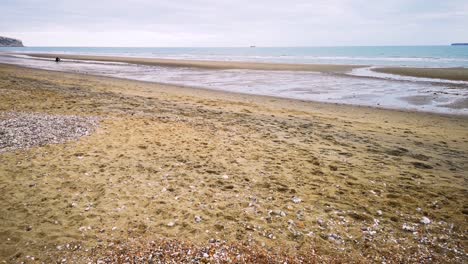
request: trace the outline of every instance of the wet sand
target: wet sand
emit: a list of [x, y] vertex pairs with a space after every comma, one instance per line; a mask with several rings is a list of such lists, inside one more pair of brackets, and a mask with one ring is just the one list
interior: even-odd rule
[[240, 69], [263, 70], [299, 71], [330, 72], [334, 72], [338, 73], [347, 72], [353, 69], [365, 66], [351, 65], [311, 64], [291, 64], [269, 63], [246, 62], [224, 61], [212, 61], [190, 60], [161, 59], [155, 58], [138, 58], [126, 57], [104, 56], [78, 55], [52, 54], [24, 54], [35, 57], [51, 58], [59, 57], [64, 59], [85, 60], [112, 62], [117, 62], [137, 64], [162, 66], [171, 67], [191, 67], [211, 69]]
[[402, 67], [386, 67], [382, 68], [376, 68], [371, 70], [382, 73], [401, 75], [406, 76], [428, 78], [433, 78], [451, 80], [464, 81], [468, 81], [468, 69], [464, 68], [424, 68]]
[[75, 141], [0, 154], [0, 260], [19, 262], [33, 256], [36, 260], [48, 262], [59, 256], [106, 256], [105, 247], [131, 241], [148, 241], [162, 238], [181, 239], [198, 244], [207, 244], [211, 239], [257, 245], [272, 250], [284, 249], [294, 255], [314, 249], [322, 257], [336, 257], [355, 262], [418, 262], [427, 261], [460, 263], [466, 260], [467, 222], [468, 117], [450, 116], [318, 103], [179, 87], [134, 81], [30, 69], [0, 65], [0, 112], [12, 111], [97, 117], [101, 120], [95, 133]]
[[[106, 56], [78, 55], [62, 54], [24, 54], [29, 56], [54, 59], [56, 57], [67, 59], [100, 61], [111, 62], [115, 62], [172, 67], [191, 67], [211, 69], [240, 69], [263, 70], [296, 71], [309, 71], [327, 73], [344, 73], [360, 67], [368, 67], [365, 65], [344, 65], [322, 64], [300, 64], [278, 63], [243, 62], [229, 61], [213, 61], [191, 60], [162, 59], [154, 58], [136, 58], [128, 57]], [[381, 68], [373, 68], [372, 70], [377, 72], [398, 75], [415, 77], [445, 79], [448, 80], [468, 81], [468, 69], [464, 68], [428, 68], [406, 67], [383, 67]]]

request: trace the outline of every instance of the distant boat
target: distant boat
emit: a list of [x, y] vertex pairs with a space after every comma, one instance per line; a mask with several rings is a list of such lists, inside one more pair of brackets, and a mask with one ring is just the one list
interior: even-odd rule
[[468, 46], [468, 43], [452, 43], [451, 46]]
[[250, 47], [250, 48], [254, 48], [257, 47], [253, 45], [251, 46]]

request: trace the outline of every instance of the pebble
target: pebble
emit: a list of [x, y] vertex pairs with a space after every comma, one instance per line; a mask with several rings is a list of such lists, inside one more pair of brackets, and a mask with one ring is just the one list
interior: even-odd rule
[[423, 225], [427, 225], [431, 223], [431, 220], [430, 219], [426, 217], [422, 217], [422, 220], [421, 218], [420, 223], [425, 224]]
[[0, 153], [18, 149], [22, 149], [49, 144], [55, 144], [62, 143], [88, 135], [94, 131], [98, 123], [98, 119], [94, 117], [82, 117], [71, 115], [51, 115], [40, 113], [9, 112], [0, 114], [0, 143]]
[[287, 215], [284, 211], [280, 210], [269, 210], [268, 213], [270, 216], [285, 217]]
[[402, 228], [404, 231], [413, 232], [415, 231], [415, 227], [410, 225], [406, 223], [405, 222], [402, 226]]
[[168, 223], [167, 226], [172, 227], [175, 225], [175, 222], [172, 222], [172, 221]]
[[195, 221], [196, 223], [200, 223], [202, 220], [201, 216], [195, 216]]
[[335, 242], [336, 243], [341, 244], [342, 237], [336, 234], [329, 234], [328, 236], [328, 240], [331, 241]]
[[318, 219], [317, 222], [320, 226], [324, 226], [325, 224], [324, 220], [322, 219]]
[[296, 204], [303, 202], [301, 201], [303, 200], [298, 197], [294, 196], [292, 199], [292, 202]]

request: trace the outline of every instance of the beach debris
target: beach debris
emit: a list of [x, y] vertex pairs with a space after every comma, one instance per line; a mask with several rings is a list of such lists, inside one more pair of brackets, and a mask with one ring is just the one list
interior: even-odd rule
[[94, 117], [82, 117], [71, 115], [52, 115], [40, 113], [8, 112], [0, 113], [0, 153], [50, 144], [55, 144], [64, 143], [71, 140], [75, 140], [81, 137], [89, 135], [94, 131], [98, 124], [98, 119]]
[[168, 227], [172, 227], [175, 226], [175, 222], [172, 221], [167, 224]]
[[303, 202], [302, 201], [302, 199], [298, 197], [294, 196], [292, 199], [292, 202], [296, 204]]
[[422, 220], [421, 218], [420, 223], [425, 224], [423, 225], [427, 225], [431, 223], [431, 220], [427, 217], [422, 217]]

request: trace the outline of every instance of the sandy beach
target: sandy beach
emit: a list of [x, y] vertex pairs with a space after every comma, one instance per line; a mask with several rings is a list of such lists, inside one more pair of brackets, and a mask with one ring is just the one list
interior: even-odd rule
[[[201, 246], [217, 241], [260, 247], [269, 252], [283, 251], [292, 256], [316, 256], [305, 262], [410, 263], [462, 263], [467, 261], [467, 225], [468, 117], [454, 116], [318, 103], [190, 88], [111, 78], [30, 69], [0, 64], [0, 113], [27, 113], [74, 116], [99, 119], [99, 126], [88, 135], [61, 144], [50, 144], [0, 153], [0, 262], [50, 262], [66, 258], [68, 262], [84, 263], [106, 257], [114, 246], [143, 244], [161, 239], [175, 239]], [[189, 61], [59, 55], [63, 58], [127, 62], [156, 65], [194, 67], [343, 72], [355, 66], [307, 65]]]

